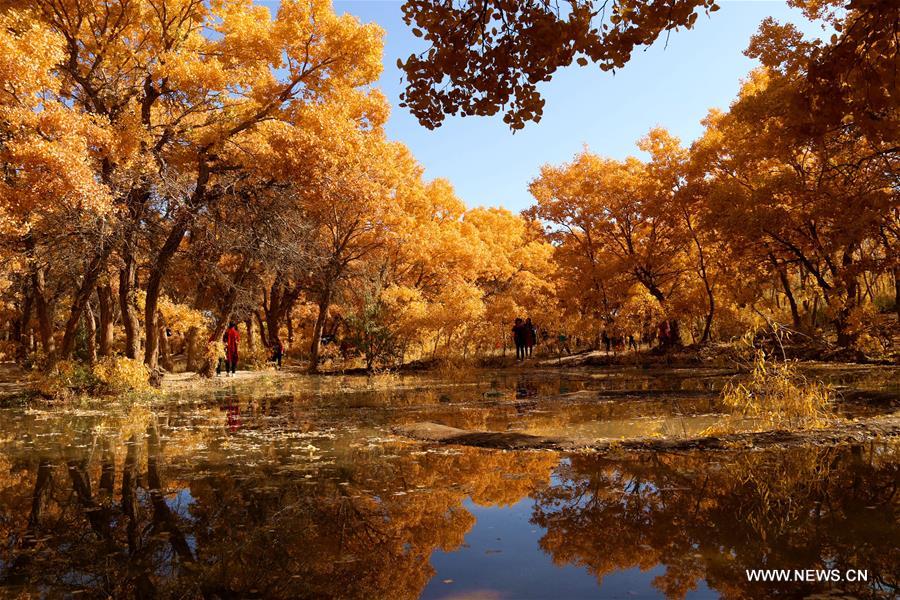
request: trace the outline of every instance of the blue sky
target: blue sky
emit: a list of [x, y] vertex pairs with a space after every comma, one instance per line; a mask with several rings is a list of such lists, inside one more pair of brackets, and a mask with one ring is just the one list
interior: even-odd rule
[[666, 48], [661, 41], [645, 51], [639, 49], [625, 68], [613, 74], [601, 72], [596, 66], [572, 67], [558, 71], [553, 80], [540, 88], [546, 102], [542, 121], [513, 134], [501, 120], [501, 114], [494, 117], [447, 118], [441, 128], [431, 132], [417, 123], [407, 110], [397, 106], [403, 86], [396, 59], [422, 49], [422, 41], [414, 37], [402, 21], [401, 0], [334, 0], [335, 10], [353, 14], [366, 22], [376, 22], [386, 30], [384, 69], [379, 85], [394, 106], [386, 132], [393, 139], [406, 143], [425, 168], [427, 178], [443, 177], [451, 181], [459, 196], [469, 205], [502, 206], [518, 212], [532, 203], [527, 184], [538, 175], [541, 164], [567, 162], [586, 145], [596, 153], [618, 158], [637, 153], [634, 143], [656, 124], [667, 128], [687, 144], [701, 133], [700, 121], [711, 107], [727, 108], [739, 89], [740, 81], [756, 64], [742, 53], [762, 19], [770, 15], [781, 21], [795, 22], [811, 34], [820, 34], [820, 29], [782, 1], [720, 1], [721, 9], [708, 18], [702, 14], [694, 29], [671, 34]]

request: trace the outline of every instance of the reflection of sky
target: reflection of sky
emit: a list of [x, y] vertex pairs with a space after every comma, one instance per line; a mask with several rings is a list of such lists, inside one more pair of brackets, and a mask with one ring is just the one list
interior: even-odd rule
[[[379, 84], [394, 107], [388, 127], [389, 137], [406, 143], [425, 166], [427, 178], [447, 177], [468, 205], [502, 205], [516, 211], [532, 203], [526, 184], [537, 176], [541, 164], [568, 161], [587, 144], [593, 151], [620, 159], [636, 152], [635, 141], [656, 125], [665, 126], [687, 143], [702, 133], [700, 122], [709, 107], [726, 108], [739, 89], [739, 82], [756, 64], [742, 54], [760, 21], [767, 16], [803, 23], [803, 29], [814, 35], [819, 29], [781, 1], [724, 1], [710, 20], [701, 15], [694, 30], [671, 34], [666, 48], [664, 39], [647, 51], [638, 50], [628, 65], [616, 74], [601, 72], [595, 67], [565, 69], [539, 88], [547, 102], [542, 120], [513, 135], [498, 116], [487, 118], [449, 118], [440, 129], [432, 132], [420, 126], [406, 110], [397, 107], [402, 89], [400, 73], [396, 61], [422, 49], [423, 41], [414, 37], [402, 20], [400, 0], [335, 0], [335, 9], [359, 16], [363, 21], [376, 22], [386, 30], [384, 63], [385, 69]], [[276, 9], [278, 0], [264, 0], [260, 3]]]
[[[646, 571], [634, 568], [607, 574], [598, 587], [597, 579], [584, 568], [569, 565], [559, 566], [554, 564], [551, 557], [540, 549], [539, 541], [546, 531], [530, 522], [534, 502], [527, 498], [510, 507], [481, 507], [467, 499], [463, 507], [476, 517], [477, 522], [465, 537], [465, 545], [454, 552], [437, 551], [431, 555], [431, 563], [436, 572], [420, 596], [424, 599], [458, 600], [467, 599], [473, 600], [558, 598], [577, 599], [632, 599], [665, 597], [652, 584], [653, 579], [664, 574], [665, 568], [660, 565]], [[717, 597], [701, 580], [697, 589], [687, 594], [688, 599], [713, 598]]]

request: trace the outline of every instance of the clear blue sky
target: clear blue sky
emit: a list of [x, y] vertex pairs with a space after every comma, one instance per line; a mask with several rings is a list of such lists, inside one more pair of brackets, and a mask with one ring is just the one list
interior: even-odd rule
[[742, 54], [761, 20], [770, 15], [781, 21], [795, 22], [812, 35], [822, 34], [820, 29], [781, 1], [720, 1], [721, 9], [708, 18], [702, 15], [694, 29], [671, 34], [666, 48], [661, 40], [646, 51], [638, 50], [625, 68], [613, 74], [601, 72], [596, 66], [572, 67], [558, 71], [553, 80], [540, 88], [546, 102], [542, 121], [513, 134], [501, 120], [502, 115], [487, 117], [448, 118], [435, 132], [420, 126], [407, 110], [397, 106], [403, 86], [396, 61], [422, 49], [422, 41], [414, 37], [402, 21], [401, 0], [335, 0], [335, 10], [356, 15], [365, 22], [377, 22], [386, 31], [384, 69], [379, 85], [394, 107], [386, 130], [390, 138], [405, 142], [426, 169], [426, 178], [449, 178], [458, 194], [469, 205], [503, 206], [518, 212], [533, 202], [527, 188], [543, 164], [566, 162], [586, 145], [594, 152], [617, 158], [637, 153], [634, 143], [656, 124], [667, 128], [687, 144], [701, 133], [700, 121], [711, 107], [727, 108], [739, 89], [740, 81], [756, 64]]

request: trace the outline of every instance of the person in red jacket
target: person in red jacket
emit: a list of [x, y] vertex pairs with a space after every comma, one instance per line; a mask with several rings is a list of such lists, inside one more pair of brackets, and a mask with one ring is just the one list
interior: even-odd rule
[[235, 323], [231, 322], [223, 337], [223, 341], [225, 345], [226, 365], [226, 377], [229, 372], [233, 375], [235, 372], [238, 359], [238, 344], [240, 336]]

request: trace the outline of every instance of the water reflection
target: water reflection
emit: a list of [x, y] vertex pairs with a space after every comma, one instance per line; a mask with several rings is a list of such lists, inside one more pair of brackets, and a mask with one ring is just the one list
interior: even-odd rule
[[[900, 529], [896, 520], [900, 501], [900, 453], [897, 446], [870, 445], [847, 448], [804, 448], [733, 454], [643, 454], [614, 458], [575, 456], [561, 463], [554, 473], [554, 484], [536, 493], [532, 522], [547, 529], [539, 544], [557, 563], [584, 566], [601, 582], [606, 575], [631, 567], [665, 566], [665, 572], [653, 580], [653, 586], [668, 597], [681, 598], [702, 581], [726, 598], [796, 597], [839, 588], [866, 597], [893, 597], [900, 589], [897, 568], [900, 563]], [[746, 569], [868, 569], [869, 582], [840, 584], [784, 583], [753, 584], [747, 581]]]
[[[699, 383], [674, 373], [675, 389], [641, 394], [624, 382], [633, 375], [612, 374], [602, 381], [542, 374], [513, 374], [433, 386], [425, 379], [406, 380], [389, 390], [283, 389], [248, 396], [228, 388], [215, 395], [181, 397], [154, 405], [60, 406], [43, 409], [0, 409], [0, 595], [190, 598], [487, 598], [622, 597], [690, 597], [692, 593], [738, 598], [789, 597], [840, 590], [862, 597], [890, 597], [898, 592], [900, 480], [900, 445], [885, 442], [854, 447], [777, 449], [756, 452], [594, 455], [496, 451], [422, 444], [391, 435], [392, 425], [427, 420], [474, 429], [509, 429], [605, 436], [648, 434], [667, 426], [675, 436], [713, 410], [711, 394], [685, 392], [706, 389], [717, 374]], [[862, 584], [751, 584], [745, 568], [867, 568], [870, 580]]]
[[[430, 580], [445, 580], [430, 561], [435, 552], [460, 558], [462, 565], [447, 591], [457, 595], [469, 592], [465, 573], [492, 556], [467, 554], [468, 540], [489, 527], [499, 556], [503, 539], [515, 540], [526, 529], [536, 532], [533, 546], [515, 556], [524, 572], [548, 562], [572, 566], [596, 579], [595, 586], [624, 573], [636, 586], [679, 599], [698, 586], [728, 597], [787, 597], [835, 589], [825, 584], [750, 584], [743, 571], [750, 568], [861, 568], [870, 572], [867, 584], [846, 584], [840, 589], [867, 597], [897, 593], [900, 538], [897, 522], [900, 455], [897, 446], [878, 445], [823, 449], [812, 448], [731, 454], [624, 454], [613, 457], [421, 447], [393, 442], [371, 447], [336, 444], [331, 451], [311, 456], [261, 448], [254, 467], [216, 452], [194, 453], [183, 430], [169, 430], [151, 415], [145, 428], [119, 436], [99, 434], [87, 448], [2, 465], [2, 583], [8, 590], [146, 597], [418, 598]], [[528, 590], [532, 597], [554, 597], [560, 583], [549, 578]], [[502, 598], [513, 583], [499, 573], [486, 590]], [[529, 507], [528, 523], [503, 516], [523, 506]]]

